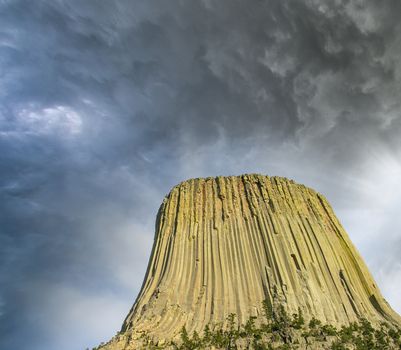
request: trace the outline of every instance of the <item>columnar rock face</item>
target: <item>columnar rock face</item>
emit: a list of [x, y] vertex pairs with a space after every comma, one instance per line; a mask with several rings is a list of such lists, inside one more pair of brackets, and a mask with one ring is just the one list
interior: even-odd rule
[[260, 314], [262, 301], [267, 299], [273, 307], [282, 304], [289, 313], [302, 310], [305, 319], [315, 318], [334, 325], [348, 324], [363, 317], [375, 324], [384, 321], [395, 324], [401, 324], [401, 320], [383, 298], [369, 271], [324, 197], [311, 189], [284, 178], [255, 175], [245, 175], [236, 177], [223, 177], [188, 180], [174, 187], [162, 203], [157, 218], [155, 239], [149, 264], [141, 290], [123, 325], [120, 336], [107, 345], [104, 349], [135, 349], [135, 340], [144, 330], [157, 339], [171, 339], [179, 333], [184, 324], [189, 332], [196, 330], [201, 333], [206, 324], [223, 322], [230, 313], [236, 313], [239, 322]]

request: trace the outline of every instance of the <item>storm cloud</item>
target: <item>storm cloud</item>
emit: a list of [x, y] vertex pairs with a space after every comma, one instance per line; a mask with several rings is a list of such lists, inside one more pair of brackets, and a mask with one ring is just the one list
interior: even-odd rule
[[257, 173], [285, 176], [312, 187], [325, 194], [372, 271], [388, 301], [401, 313], [401, 218], [401, 59], [401, 3], [397, 0], [372, 1], [262, 0], [146, 1], [70, 0], [14, 1], [2, 0], [0, 7], [0, 349], [59, 350], [83, 349], [107, 340], [118, 330], [142, 283], [153, 239], [153, 229], [157, 208], [171, 187], [182, 180], [192, 177]]

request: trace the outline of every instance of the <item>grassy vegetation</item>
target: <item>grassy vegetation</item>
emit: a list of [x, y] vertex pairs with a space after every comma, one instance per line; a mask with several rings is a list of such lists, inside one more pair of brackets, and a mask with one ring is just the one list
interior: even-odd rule
[[401, 349], [401, 330], [395, 327], [385, 323], [376, 328], [371, 325], [369, 321], [364, 319], [338, 329], [332, 325], [325, 324], [314, 318], [306, 323], [300, 309], [292, 315], [288, 315], [283, 306], [279, 307], [274, 311], [268, 302], [263, 302], [263, 318], [250, 317], [244, 324], [238, 325], [236, 314], [229, 314], [225, 328], [222, 324], [212, 325], [207, 325], [201, 335], [196, 332], [190, 335], [184, 326], [180, 334], [180, 341], [174, 341], [161, 345], [147, 335], [143, 336], [144, 349], [151, 350], [164, 349], [187, 350], [208, 349], [212, 348], [229, 350], [239, 349], [272, 350], [312, 349], [316, 348], [332, 350], [384, 350]]

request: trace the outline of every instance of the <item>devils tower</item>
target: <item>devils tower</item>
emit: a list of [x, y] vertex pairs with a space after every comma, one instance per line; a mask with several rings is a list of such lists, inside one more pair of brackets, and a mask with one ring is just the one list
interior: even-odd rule
[[160, 343], [179, 337], [180, 331], [184, 325], [189, 334], [195, 331], [201, 334], [207, 324], [224, 323], [228, 315], [235, 313], [240, 325], [250, 317], [260, 315], [262, 302], [266, 301], [274, 308], [281, 306], [290, 314], [301, 311], [305, 320], [317, 319], [322, 322], [340, 327], [365, 318], [374, 326], [385, 322], [392, 325], [401, 325], [401, 319], [385, 301], [367, 267], [335, 215], [328, 201], [316, 191], [285, 178], [256, 175], [192, 179], [175, 186], [163, 201], [157, 216], [154, 243], [144, 282], [133, 306], [124, 322], [120, 333], [100, 349], [109, 350], [138, 349], [140, 336], [145, 332]]

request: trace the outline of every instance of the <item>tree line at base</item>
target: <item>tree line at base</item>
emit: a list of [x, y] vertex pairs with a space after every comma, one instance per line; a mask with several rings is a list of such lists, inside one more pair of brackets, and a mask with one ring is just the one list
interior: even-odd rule
[[313, 317], [309, 322], [305, 322], [301, 309], [290, 316], [282, 305], [274, 309], [268, 301], [263, 301], [263, 317], [252, 316], [243, 324], [238, 324], [236, 314], [230, 314], [227, 318], [226, 327], [221, 324], [207, 325], [201, 335], [196, 331], [189, 335], [185, 327], [181, 328], [180, 341], [172, 341], [162, 344], [145, 333], [142, 335], [143, 348], [147, 350], [170, 349], [180, 350], [223, 349], [227, 350], [242, 349], [265, 350], [320, 349], [337, 350], [386, 350], [401, 349], [401, 329], [393, 325], [384, 322], [375, 328], [368, 320], [362, 318], [357, 322], [338, 328], [329, 324], [325, 324]]

